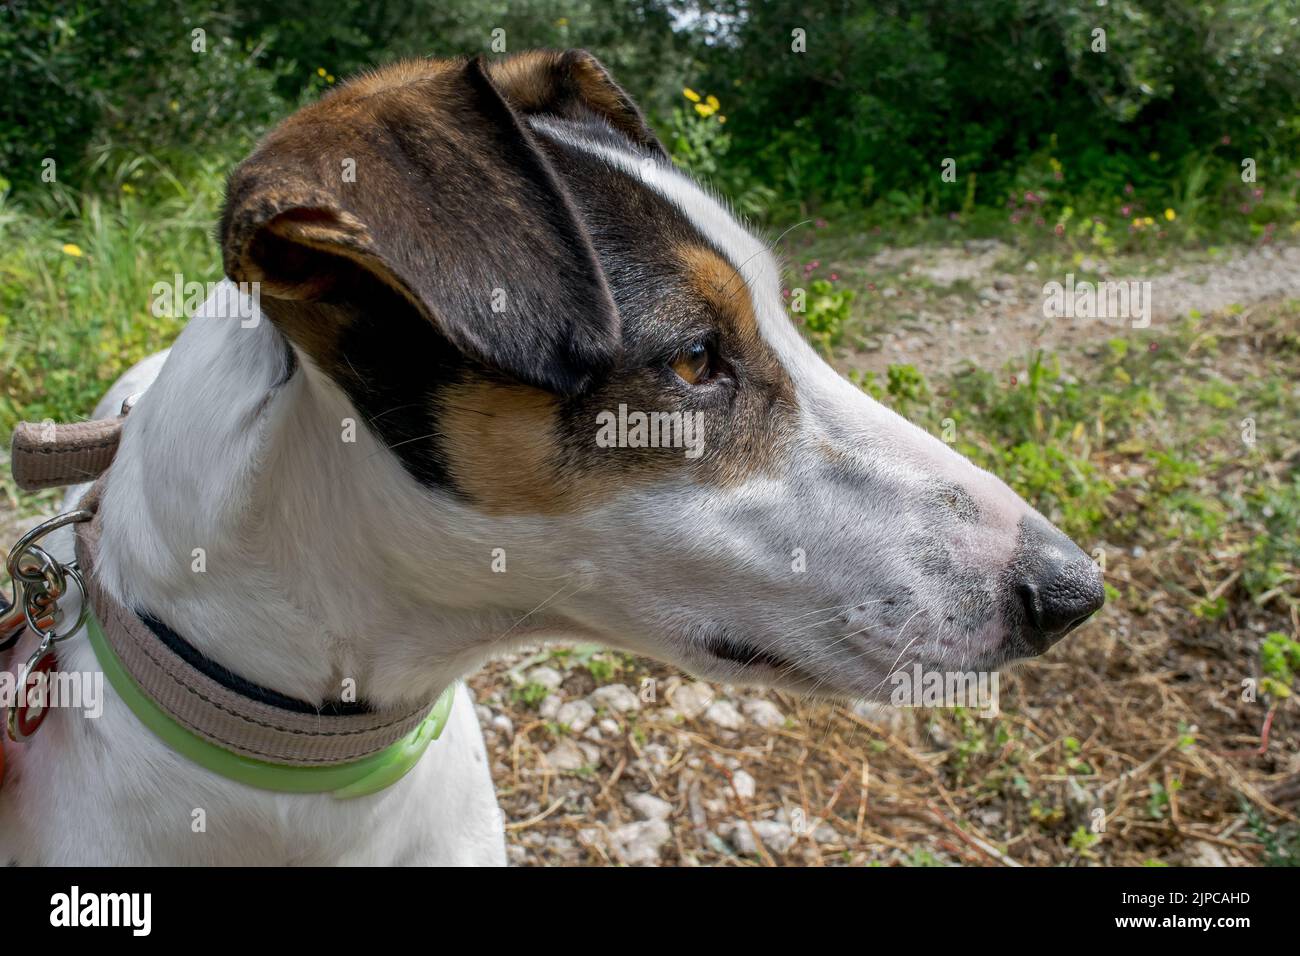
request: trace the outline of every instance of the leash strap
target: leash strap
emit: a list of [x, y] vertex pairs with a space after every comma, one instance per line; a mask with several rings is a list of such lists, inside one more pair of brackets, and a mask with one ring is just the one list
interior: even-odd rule
[[49, 422], [19, 422], [13, 432], [11, 450], [11, 469], [16, 484], [24, 491], [34, 491], [94, 480], [109, 466], [118, 448], [124, 417], [64, 424]]

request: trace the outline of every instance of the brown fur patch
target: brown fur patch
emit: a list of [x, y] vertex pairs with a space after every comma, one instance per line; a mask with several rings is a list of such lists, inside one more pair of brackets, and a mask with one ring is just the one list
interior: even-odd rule
[[714, 250], [701, 245], [687, 245], [679, 248], [679, 255], [692, 286], [708, 303], [715, 312], [729, 322], [734, 334], [755, 346], [761, 344], [761, 338], [749, 288], [741, 273]]
[[491, 64], [487, 72], [514, 108], [525, 114], [547, 114], [573, 119], [581, 109], [594, 112], [637, 144], [665, 156], [662, 146], [634, 102], [614, 81], [595, 57], [583, 50], [557, 51], [541, 50], [526, 52]]
[[736, 484], [756, 474], [775, 472], [786, 450], [796, 409], [794, 386], [776, 353], [761, 335], [750, 289], [742, 274], [711, 247], [688, 244], [677, 249], [692, 288], [708, 303], [721, 328], [724, 357], [736, 364], [753, 393], [735, 406], [736, 419], [727, 451], [717, 462], [716, 480], [725, 485]]
[[552, 513], [565, 510], [568, 488], [558, 469], [557, 400], [539, 389], [481, 380], [472, 383], [450, 386], [438, 395], [436, 416], [452, 478], [457, 488], [470, 497], [479, 509], [492, 514]]

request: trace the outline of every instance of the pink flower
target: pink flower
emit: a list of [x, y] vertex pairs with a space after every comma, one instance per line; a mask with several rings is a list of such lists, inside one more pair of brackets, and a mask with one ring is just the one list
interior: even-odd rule
[[839, 277], [838, 273], [832, 272], [829, 277], [832, 282], [838, 281]]
[[1131, 212], [1131, 205], [1125, 205], [1121, 207], [1121, 215], [1127, 218]]
[[1131, 183], [1127, 183], [1124, 187], [1124, 191], [1125, 195], [1132, 195], [1134, 192], [1134, 188]]
[[1227, 135], [1222, 136], [1220, 141], [1222, 145], [1229, 145], [1231, 142], [1231, 136]]
[[815, 227], [819, 229], [827, 228], [828, 222], [824, 219], [817, 219], [815, 223]]

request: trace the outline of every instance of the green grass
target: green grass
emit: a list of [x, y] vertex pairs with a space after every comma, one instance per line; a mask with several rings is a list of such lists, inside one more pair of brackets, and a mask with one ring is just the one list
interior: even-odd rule
[[109, 176], [103, 194], [81, 193], [52, 183], [43, 194], [25, 196], [22, 206], [0, 197], [0, 439], [6, 440], [17, 420], [73, 420], [86, 416], [116, 376], [136, 360], [170, 343], [185, 320], [155, 317], [150, 310], [152, 287], [180, 272], [188, 282], [220, 279], [219, 252], [211, 234], [219, 212], [222, 163], [210, 162], [180, 174], [145, 156], [124, 165]]

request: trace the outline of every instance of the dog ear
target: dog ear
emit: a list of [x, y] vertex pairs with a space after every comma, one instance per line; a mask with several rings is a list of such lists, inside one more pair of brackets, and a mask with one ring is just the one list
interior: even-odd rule
[[618, 315], [590, 239], [547, 157], [478, 61], [410, 63], [355, 81], [284, 121], [232, 175], [220, 231], [225, 271], [236, 282], [257, 282], [263, 310], [292, 342], [327, 368], [346, 326], [367, 310], [401, 304], [375, 282], [399, 294], [461, 352], [526, 383], [564, 395], [574, 394], [616, 360], [620, 344]]
[[589, 52], [580, 49], [564, 51], [532, 51], [492, 63], [488, 68], [491, 78], [514, 108], [524, 115], [551, 115], [566, 119], [581, 119], [584, 111], [598, 115], [638, 145], [664, 160], [668, 159], [666, 151], [629, 95], [615, 83], [601, 63]]

